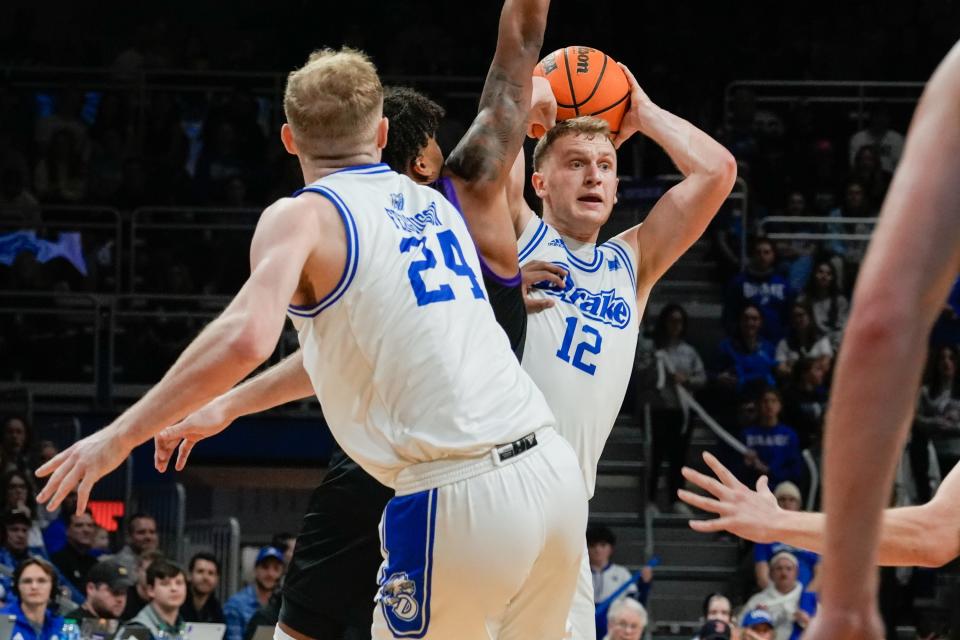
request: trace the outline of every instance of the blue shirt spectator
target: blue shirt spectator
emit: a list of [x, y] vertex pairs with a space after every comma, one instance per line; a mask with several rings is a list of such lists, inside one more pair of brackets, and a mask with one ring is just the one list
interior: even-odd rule
[[718, 376], [716, 381], [726, 388], [741, 392], [754, 385], [771, 386], [775, 385], [774, 372], [776, 368], [775, 349], [773, 345], [759, 336], [763, 321], [761, 311], [756, 304], [747, 303], [740, 312], [738, 330], [734, 337], [723, 340], [719, 346]]
[[764, 238], [754, 240], [751, 255], [751, 261], [746, 271], [734, 277], [728, 285], [724, 309], [724, 323], [732, 333], [735, 320], [746, 303], [754, 303], [761, 312], [763, 322], [762, 337], [774, 343], [783, 338], [785, 332], [784, 321], [788, 307], [793, 295], [787, 280], [775, 271], [776, 255], [773, 244]]
[[744, 429], [742, 434], [744, 443], [756, 456], [755, 460], [748, 456], [747, 466], [752, 467], [759, 473], [768, 475], [770, 485], [775, 487], [786, 480], [800, 485], [803, 474], [803, 466], [798, 434], [793, 429], [779, 422], [781, 404], [779, 392], [771, 387], [762, 393], [759, 407], [760, 425]]
[[254, 583], [242, 589], [229, 598], [223, 607], [223, 611], [227, 626], [226, 634], [224, 640], [243, 640], [244, 631], [248, 623], [258, 609], [265, 605], [274, 591], [278, 586], [284, 570], [284, 555], [278, 548], [268, 546], [261, 549], [257, 557], [254, 570]]
[[[32, 524], [28, 515], [20, 511], [10, 511], [4, 514], [2, 524], [4, 532], [3, 544], [0, 548], [0, 564], [9, 569], [11, 573], [6, 575], [0, 575], [0, 585], [3, 589], [5, 594], [13, 594], [13, 585], [12, 572], [24, 561], [32, 557], [50, 561], [43, 549], [28, 546], [29, 530]], [[77, 602], [82, 602], [85, 596], [71, 585], [55, 566], [58, 584], [67, 586], [70, 590], [71, 599]]]
[[56, 588], [56, 575], [52, 565], [44, 560], [31, 558], [20, 565], [14, 574], [14, 594], [18, 599], [2, 609], [1, 613], [15, 616], [16, 620], [11, 640], [53, 640], [59, 637], [64, 621], [62, 617], [53, 614], [49, 608]]

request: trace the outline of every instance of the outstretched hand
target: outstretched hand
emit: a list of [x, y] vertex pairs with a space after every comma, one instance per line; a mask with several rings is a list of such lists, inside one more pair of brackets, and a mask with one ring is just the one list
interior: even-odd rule
[[111, 425], [93, 434], [78, 441], [55, 456], [35, 471], [38, 477], [50, 476], [42, 491], [37, 495], [37, 502], [46, 504], [47, 511], [54, 511], [71, 491], [77, 488], [77, 514], [86, 510], [91, 491], [96, 481], [115, 469], [128, 457], [133, 448], [121, 443]]
[[710, 496], [705, 496], [681, 489], [677, 496], [691, 506], [721, 516], [711, 520], [690, 520], [691, 529], [702, 532], [715, 532], [726, 531], [739, 537], [762, 543], [775, 542], [770, 524], [778, 519], [781, 510], [775, 497], [769, 489], [767, 477], [763, 476], [758, 480], [755, 492], [741, 482], [712, 454], [704, 451], [703, 458], [717, 478], [706, 475], [687, 467], [683, 468], [682, 473], [685, 479], [707, 492]]
[[553, 306], [555, 302], [551, 297], [533, 297], [529, 294], [536, 284], [545, 283], [562, 290], [565, 286], [565, 281], [567, 273], [562, 267], [549, 262], [534, 260], [524, 265], [521, 269], [522, 284], [521, 284], [525, 307], [528, 314], [537, 313]]
[[622, 119], [619, 132], [613, 140], [614, 147], [618, 149], [623, 143], [636, 133], [642, 130], [644, 121], [649, 109], [654, 106], [647, 94], [643, 91], [633, 74], [623, 63], [617, 63], [623, 71], [631, 87], [629, 106]]
[[163, 430], [154, 438], [155, 448], [155, 468], [162, 473], [166, 471], [174, 451], [179, 447], [175, 467], [176, 471], [182, 471], [194, 446], [199, 441], [219, 433], [232, 423], [233, 418], [225, 412], [217, 398], [188, 416], [178, 423]]

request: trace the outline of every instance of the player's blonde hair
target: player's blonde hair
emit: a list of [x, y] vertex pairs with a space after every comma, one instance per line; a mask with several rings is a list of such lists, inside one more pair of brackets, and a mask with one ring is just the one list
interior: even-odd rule
[[581, 135], [592, 138], [598, 136], [609, 137], [611, 133], [608, 122], [600, 118], [589, 116], [581, 116], [559, 122], [542, 136], [537, 143], [533, 153], [533, 165], [534, 171], [539, 171], [547, 154], [557, 140], [572, 135]]
[[343, 153], [372, 139], [382, 114], [383, 88], [374, 65], [365, 53], [347, 46], [337, 50], [326, 48], [312, 53], [305, 64], [288, 75], [284, 96], [284, 112], [298, 145], [307, 154]]

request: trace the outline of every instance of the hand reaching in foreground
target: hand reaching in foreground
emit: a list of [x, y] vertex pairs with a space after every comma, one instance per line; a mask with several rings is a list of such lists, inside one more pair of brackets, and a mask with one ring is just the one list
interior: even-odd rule
[[217, 398], [188, 416], [178, 423], [163, 430], [154, 438], [155, 448], [155, 468], [162, 473], [166, 471], [174, 450], [179, 449], [175, 467], [176, 471], [182, 471], [193, 448], [199, 441], [219, 433], [232, 423], [233, 419], [223, 408]]
[[678, 497], [691, 506], [719, 515], [719, 518], [708, 520], [690, 520], [690, 527], [696, 531], [705, 532], [727, 531], [735, 535], [755, 542], [766, 543], [775, 542], [770, 524], [778, 519], [782, 512], [774, 496], [768, 487], [766, 475], [758, 480], [755, 492], [741, 482], [712, 454], [704, 451], [703, 459], [715, 474], [716, 479], [684, 466], [682, 472], [685, 479], [707, 492], [710, 496], [704, 496], [682, 489], [678, 491]]
[[541, 283], [547, 283], [552, 288], [557, 288], [561, 290], [565, 287], [566, 271], [561, 267], [552, 263], [534, 260], [523, 266], [521, 270], [522, 282], [522, 290], [525, 306], [528, 314], [536, 313], [553, 306], [556, 302], [548, 297], [530, 297], [530, 292], [534, 285]]
[[54, 511], [72, 490], [77, 488], [77, 514], [86, 510], [91, 491], [96, 481], [118, 467], [129, 455], [133, 447], [125, 444], [116, 435], [116, 429], [110, 425], [91, 435], [78, 441], [55, 456], [35, 471], [38, 477], [50, 476], [44, 488], [37, 497], [37, 503], [45, 503], [48, 511]]

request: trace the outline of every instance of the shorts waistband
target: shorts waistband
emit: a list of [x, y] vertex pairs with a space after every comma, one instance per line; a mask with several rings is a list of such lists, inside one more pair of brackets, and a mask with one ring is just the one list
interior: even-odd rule
[[510, 443], [495, 446], [489, 452], [477, 457], [436, 460], [412, 465], [401, 470], [396, 477], [394, 490], [398, 496], [411, 494], [460, 481], [512, 464], [533, 452], [539, 451], [559, 435], [553, 427], [549, 426], [538, 429]]

